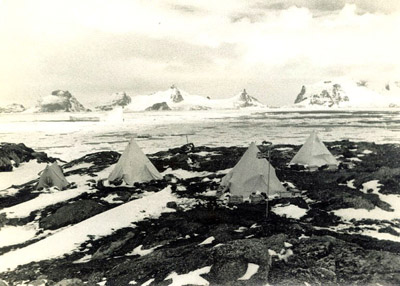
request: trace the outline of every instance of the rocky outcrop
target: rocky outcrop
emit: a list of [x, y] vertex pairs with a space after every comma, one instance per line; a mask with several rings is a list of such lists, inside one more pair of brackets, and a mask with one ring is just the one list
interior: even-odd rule
[[37, 106], [37, 112], [53, 112], [62, 111], [71, 112], [75, 112], [90, 111], [84, 107], [69, 91], [58, 90], [51, 92], [51, 95], [41, 98]]
[[116, 93], [111, 96], [111, 102], [107, 104], [98, 106], [95, 108], [98, 110], [109, 111], [113, 109], [118, 106], [124, 107], [131, 103], [132, 100], [131, 97], [124, 92], [118, 92], [120, 93]]
[[17, 113], [22, 112], [26, 110], [24, 106], [23, 105], [14, 103], [15, 104], [11, 104], [4, 107], [0, 107], [0, 113]]
[[162, 111], [171, 110], [171, 109], [166, 102], [160, 102], [162, 103], [158, 103], [154, 104], [151, 106], [145, 109], [145, 111]]
[[5, 171], [12, 171], [14, 167], [18, 167], [20, 163], [29, 161], [35, 159], [39, 162], [54, 162], [55, 160], [54, 158], [50, 158], [43, 152], [35, 152], [33, 149], [26, 146], [22, 143], [18, 144], [10, 143], [1, 143], [0, 148], [0, 172]]
[[175, 103], [178, 103], [184, 100], [180, 91], [175, 85], [172, 85], [170, 88], [171, 95], [170, 96], [171, 100]]
[[302, 101], [307, 99], [307, 97], [305, 97], [306, 89], [307, 88], [303, 85], [301, 90], [299, 94], [298, 95], [295, 100], [295, 104], [302, 102]]
[[331, 107], [335, 105], [337, 106], [344, 102], [348, 102], [349, 98], [343, 90], [341, 85], [336, 83], [333, 84], [329, 81], [323, 83], [328, 84], [327, 88], [322, 89], [321, 91], [317, 93], [313, 92], [307, 95], [306, 94], [307, 90], [305, 86], [302, 86], [302, 88], [295, 100], [295, 104], [297, 104], [307, 100], [309, 105], [313, 105], [326, 106]]
[[96, 202], [89, 200], [81, 200], [71, 204], [61, 207], [52, 214], [46, 217], [42, 218], [39, 222], [39, 226], [44, 229], [58, 229], [67, 225], [74, 224], [88, 218], [93, 216], [105, 210], [104, 206]]
[[237, 107], [241, 107], [241, 108], [245, 107], [256, 106], [261, 105], [261, 104], [256, 98], [249, 95], [246, 91], [246, 89], [244, 89], [240, 94], [238, 99], [237, 104], [236, 102]]

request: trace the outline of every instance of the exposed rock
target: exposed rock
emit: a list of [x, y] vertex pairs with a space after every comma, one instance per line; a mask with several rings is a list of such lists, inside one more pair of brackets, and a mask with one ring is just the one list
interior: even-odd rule
[[132, 100], [131, 97], [124, 92], [120, 92], [113, 94], [111, 97], [111, 102], [107, 104], [98, 106], [95, 108], [99, 110], [109, 111], [118, 106], [124, 107], [131, 103]]
[[171, 110], [171, 109], [166, 102], [160, 102], [162, 103], [158, 103], [154, 104], [151, 106], [145, 109], [147, 111], [160, 111]]
[[301, 90], [299, 94], [297, 96], [295, 100], [295, 104], [302, 102], [302, 101], [307, 99], [308, 98], [304, 96], [306, 92], [306, 87], [303, 85]]
[[26, 110], [24, 106], [23, 105], [14, 103], [15, 104], [11, 104], [4, 107], [0, 107], [0, 113], [17, 113], [22, 112]]
[[240, 94], [238, 99], [237, 106], [238, 107], [247, 107], [252, 106], [261, 105], [261, 104], [256, 98], [251, 96], [247, 93], [246, 89], [244, 89]]
[[177, 209], [178, 207], [176, 202], [172, 201], [171, 202], [167, 202], [166, 207], [168, 208]]
[[171, 95], [170, 97], [173, 102], [176, 103], [180, 102], [184, 100], [181, 94], [181, 93], [178, 88], [174, 85], [173, 85], [170, 87]]
[[264, 279], [268, 276], [268, 272], [271, 264], [271, 258], [268, 253], [268, 247], [263, 240], [257, 239], [245, 239], [239, 240], [232, 241], [213, 249], [212, 256], [215, 262], [211, 269], [210, 275], [217, 284], [226, 285], [230, 282], [235, 281], [240, 277], [243, 276], [246, 271], [248, 263], [253, 263], [259, 265], [260, 267], [256, 275], [261, 275]]
[[55, 213], [43, 218], [39, 222], [39, 226], [44, 229], [57, 229], [64, 226], [82, 221], [87, 218], [88, 218], [105, 210], [104, 206], [96, 202], [89, 200], [81, 200], [76, 202], [66, 205], [56, 210]]
[[69, 91], [57, 90], [51, 93], [51, 95], [44, 97], [40, 99], [37, 107], [39, 112], [53, 112], [60, 111], [73, 112], [90, 111], [84, 107]]
[[22, 143], [17, 144], [11, 143], [0, 143], [0, 171], [12, 171], [13, 167], [18, 167], [20, 163], [29, 161], [35, 159], [40, 163], [43, 162], [54, 162], [56, 159], [49, 157], [43, 152], [36, 152], [31, 148], [27, 147]]
[[126, 236], [119, 240], [108, 243], [103, 245], [93, 254], [92, 259], [96, 260], [106, 258], [112, 256], [110, 255], [115, 255], [116, 251], [122, 247], [127, 243], [127, 241], [134, 237], [134, 233], [128, 233]]

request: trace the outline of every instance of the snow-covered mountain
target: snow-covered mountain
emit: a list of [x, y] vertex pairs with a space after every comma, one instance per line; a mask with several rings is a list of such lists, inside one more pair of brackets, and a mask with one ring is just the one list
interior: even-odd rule
[[348, 107], [357, 108], [392, 107], [400, 105], [400, 86], [399, 82], [386, 83], [380, 90], [379, 85], [361, 81], [357, 82], [345, 79], [339, 79], [339, 80], [319, 82], [315, 84], [305, 86], [303, 85], [300, 92], [295, 99], [295, 106], [300, 107]]
[[90, 111], [84, 107], [69, 91], [57, 90], [51, 93], [51, 95], [43, 97], [39, 100], [37, 105], [34, 111], [41, 112], [54, 112], [58, 111], [75, 112]]
[[118, 106], [122, 106], [123, 107], [131, 103], [131, 97], [124, 92], [119, 92], [112, 94], [107, 104], [96, 106], [97, 111], [98, 110], [103, 110], [108, 111], [113, 109]]
[[18, 104], [14, 103], [3, 107], [0, 107], [0, 113], [15, 113], [22, 112], [26, 110], [24, 106], [20, 104]]
[[178, 88], [173, 84], [168, 90], [157, 92], [151, 95], [142, 95], [133, 97], [131, 103], [125, 108], [132, 111], [155, 110], [160, 110], [159, 106], [163, 106], [162, 110], [168, 110], [168, 108], [172, 110], [196, 110], [219, 109], [234, 109], [251, 107], [258, 108], [262, 108], [267, 107], [255, 98], [249, 95], [245, 90], [236, 96], [226, 99], [210, 99], [212, 98], [196, 95], [192, 95]]

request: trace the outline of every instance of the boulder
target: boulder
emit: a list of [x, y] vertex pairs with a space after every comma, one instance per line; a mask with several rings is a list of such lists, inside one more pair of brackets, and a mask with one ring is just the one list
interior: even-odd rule
[[52, 214], [39, 220], [39, 226], [44, 229], [57, 229], [64, 226], [77, 223], [95, 215], [105, 210], [105, 206], [91, 200], [80, 200], [67, 205], [63, 206], [58, 209]]

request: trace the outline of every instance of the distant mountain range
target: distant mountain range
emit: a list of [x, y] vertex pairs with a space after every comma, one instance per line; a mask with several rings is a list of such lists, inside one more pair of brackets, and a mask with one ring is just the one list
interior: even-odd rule
[[132, 103], [126, 106], [126, 109], [132, 111], [155, 110], [197, 110], [220, 109], [235, 109], [252, 107], [261, 108], [267, 107], [265, 105], [259, 102], [256, 98], [251, 96], [244, 90], [239, 94], [233, 97], [225, 99], [214, 99], [197, 95], [192, 95], [184, 91], [179, 89], [174, 85], [165, 91], [160, 91], [150, 95], [146, 95], [136, 96], [132, 98]]
[[[375, 108], [400, 107], [400, 81], [393, 81], [382, 84], [363, 81], [353, 81], [346, 79], [337, 79], [317, 83], [309, 85], [303, 85], [293, 104], [285, 107], [298, 108], [308, 108], [312, 109], [325, 108]], [[173, 85], [169, 89], [149, 95], [140, 95], [131, 97], [124, 92], [115, 93], [108, 98], [106, 102], [97, 105], [94, 110], [109, 111], [117, 107], [122, 107], [128, 111], [148, 111], [181, 110], [237, 109], [248, 108], [262, 109], [267, 107], [254, 97], [249, 95], [245, 89], [238, 94], [230, 98], [222, 99], [212, 99], [208, 97], [190, 94]], [[36, 106], [27, 110], [21, 104], [12, 104], [4, 107], [0, 107], [0, 113], [32, 112], [86, 112], [91, 110], [85, 107], [68, 91], [60, 90], [55, 90], [50, 95], [40, 98]]]
[[345, 79], [340, 79], [338, 80], [321, 82], [310, 85], [303, 85], [300, 92], [297, 96], [294, 102], [294, 107], [314, 108], [325, 107], [334, 107], [369, 108], [380, 107], [378, 108], [389, 107], [400, 107], [400, 81], [390, 82], [383, 85], [379, 85], [375, 83], [369, 83], [365, 81], [361, 81], [357, 82]]

